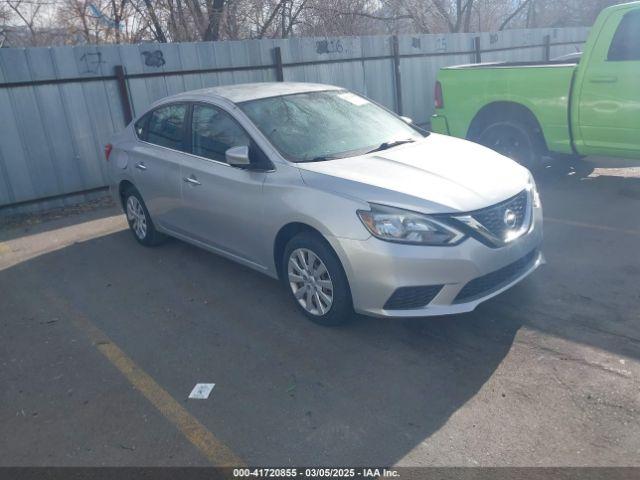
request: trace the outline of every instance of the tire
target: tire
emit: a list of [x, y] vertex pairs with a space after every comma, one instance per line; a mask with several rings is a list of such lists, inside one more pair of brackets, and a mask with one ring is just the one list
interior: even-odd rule
[[148, 247], [159, 245], [167, 238], [164, 235], [157, 231], [146, 206], [139, 192], [134, 188], [128, 188], [123, 195], [123, 204], [128, 224], [131, 231], [135, 239], [141, 244]]
[[310, 232], [302, 232], [293, 237], [285, 247], [281, 266], [282, 280], [295, 304], [304, 315], [315, 323], [325, 326], [337, 326], [345, 323], [353, 317], [353, 308], [349, 284], [339, 259], [327, 242], [318, 234]]
[[505, 120], [491, 123], [480, 133], [477, 142], [499, 153], [508, 157], [526, 167], [530, 169], [535, 169], [543, 165], [542, 158], [544, 151], [539, 135], [536, 131], [535, 127], [523, 121], [515, 120]]

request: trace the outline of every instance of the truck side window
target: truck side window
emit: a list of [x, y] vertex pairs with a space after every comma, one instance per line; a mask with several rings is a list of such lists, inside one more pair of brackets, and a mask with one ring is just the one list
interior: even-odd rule
[[607, 60], [612, 61], [636, 61], [640, 60], [640, 10], [634, 10], [624, 15], [616, 31], [609, 49]]

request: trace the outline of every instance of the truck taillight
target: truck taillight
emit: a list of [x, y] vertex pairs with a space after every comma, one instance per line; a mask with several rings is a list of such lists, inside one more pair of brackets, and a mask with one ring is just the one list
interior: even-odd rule
[[434, 104], [436, 109], [440, 109], [444, 107], [442, 88], [441, 84], [438, 80], [435, 85], [434, 94]]
[[109, 161], [109, 158], [113, 148], [112, 144], [106, 144], [104, 148], [105, 157], [107, 162]]

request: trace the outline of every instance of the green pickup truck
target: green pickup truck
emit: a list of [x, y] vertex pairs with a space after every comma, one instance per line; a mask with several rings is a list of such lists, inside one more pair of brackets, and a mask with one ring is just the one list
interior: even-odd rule
[[542, 62], [478, 64], [443, 68], [439, 72], [435, 89], [435, 112], [431, 121], [432, 131], [475, 141], [510, 157], [529, 167], [534, 167], [546, 157], [569, 155], [579, 156], [598, 155], [640, 158], [640, 1], [605, 8], [593, 26], [582, 54], [571, 59]]

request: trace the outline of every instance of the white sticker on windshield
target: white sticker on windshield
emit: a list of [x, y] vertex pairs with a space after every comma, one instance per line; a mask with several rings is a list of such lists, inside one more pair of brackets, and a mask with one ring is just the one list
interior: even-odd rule
[[341, 98], [357, 106], [360, 106], [365, 105], [370, 103], [369, 101], [361, 97], [350, 92], [346, 92], [338, 95]]

